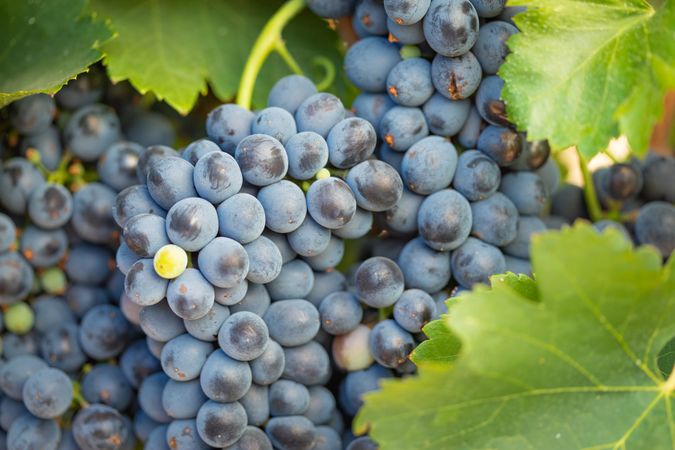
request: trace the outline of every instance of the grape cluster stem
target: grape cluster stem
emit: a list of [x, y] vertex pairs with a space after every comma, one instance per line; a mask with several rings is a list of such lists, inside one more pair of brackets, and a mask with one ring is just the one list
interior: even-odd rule
[[282, 31], [290, 21], [304, 9], [306, 0], [289, 0], [273, 15], [265, 25], [254, 43], [243, 71], [238, 90], [237, 104], [250, 110], [255, 83], [258, 75], [267, 58], [272, 51], [276, 51], [282, 58], [293, 72], [297, 74], [303, 74], [302, 70], [287, 48], [282, 36]]

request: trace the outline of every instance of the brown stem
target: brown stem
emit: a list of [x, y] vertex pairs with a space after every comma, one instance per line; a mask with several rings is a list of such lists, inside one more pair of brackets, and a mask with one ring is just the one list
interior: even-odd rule
[[670, 141], [675, 127], [675, 91], [671, 91], [666, 95], [664, 100], [665, 104], [663, 116], [661, 120], [655, 127], [653, 131], [650, 144], [650, 148], [655, 152], [664, 155], [673, 153], [674, 151]]

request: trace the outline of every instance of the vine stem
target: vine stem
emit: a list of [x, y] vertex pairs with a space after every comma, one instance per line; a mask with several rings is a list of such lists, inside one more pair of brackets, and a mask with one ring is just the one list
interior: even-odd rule
[[302, 69], [289, 51], [285, 43], [281, 38], [276, 43], [274, 48], [277, 52], [291, 69], [294, 73], [299, 75], [303, 75]]
[[75, 381], [73, 384], [73, 402], [77, 405], [77, 409], [89, 407], [90, 405], [84, 397], [81, 391], [81, 385]]
[[675, 363], [669, 377], [663, 387], [664, 393], [669, 394], [675, 391]]
[[589, 214], [593, 222], [602, 220], [604, 217], [595, 189], [594, 183], [585, 158], [577, 147], [576, 151], [579, 159], [579, 165], [584, 181], [584, 194]]
[[306, 0], [288, 0], [268, 21], [262, 29], [253, 46], [243, 71], [238, 90], [237, 104], [250, 110], [254, 86], [258, 75], [264, 63], [271, 52], [276, 50], [293, 71], [301, 75], [302, 71], [297, 63], [291, 56], [282, 39], [282, 31], [291, 20], [304, 9]]

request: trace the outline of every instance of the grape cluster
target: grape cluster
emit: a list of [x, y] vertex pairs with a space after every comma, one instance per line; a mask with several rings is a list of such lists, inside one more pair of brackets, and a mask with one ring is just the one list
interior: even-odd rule
[[[141, 412], [135, 413], [136, 393], [145, 377], [161, 368], [148, 349], [140, 331], [127, 319], [137, 313], [124, 296], [124, 276], [115, 270], [114, 252], [120, 232], [113, 219], [112, 208], [118, 191], [136, 182], [135, 170], [142, 145], [123, 139], [132, 135], [144, 136], [123, 126], [117, 112], [102, 101], [107, 87], [98, 72], [94, 71], [68, 84], [55, 98], [44, 95], [28, 96], [2, 111], [6, 131], [0, 175], [0, 303], [3, 311], [2, 360], [0, 364], [0, 449], [97, 449], [101, 448], [134, 449], [137, 441], [134, 430], [149, 426], [150, 420]], [[150, 139], [173, 140], [173, 129], [167, 119], [154, 113], [135, 111], [135, 118], [151, 117], [160, 122]]]
[[[349, 342], [351, 351], [336, 351], [337, 355], [368, 355], [357, 361], [344, 361], [342, 367], [349, 371], [341, 385], [340, 399], [343, 409], [353, 414], [359, 409], [363, 392], [377, 387], [377, 378], [415, 371], [407, 356], [424, 336], [421, 327], [447, 310], [444, 301], [479, 283], [487, 284], [490, 276], [508, 271], [530, 275], [529, 246], [532, 235], [547, 229], [544, 220], [551, 194], [556, 189], [560, 175], [545, 141], [531, 142], [509, 122], [501, 95], [503, 83], [497, 72], [509, 52], [505, 41], [518, 31], [510, 19], [518, 10], [499, 1], [465, 0], [365, 0], [333, 2], [309, 1], [309, 5], [317, 14], [334, 19], [351, 14], [353, 27], [359, 39], [347, 50], [343, 65], [348, 78], [362, 91], [352, 104], [354, 114], [369, 121], [378, 132], [377, 160], [369, 160], [370, 170], [354, 185], [392, 194], [400, 184], [398, 197], [391, 206], [378, 210], [375, 223], [380, 233], [378, 241], [362, 252], [364, 261], [354, 266], [348, 284], [351, 295], [380, 313], [375, 317], [366, 313], [362, 324], [334, 342]], [[323, 322], [335, 322], [337, 301], [326, 299], [320, 308]], [[360, 177], [352, 170], [346, 177]]]
[[[650, 152], [644, 160], [633, 159], [623, 163], [613, 163], [595, 170], [592, 175], [593, 185], [602, 209], [610, 218], [598, 221], [593, 224], [595, 228], [601, 231], [608, 227], [617, 229], [636, 245], [651, 245], [657, 248], [665, 261], [675, 250], [675, 184], [672, 180], [675, 175], [675, 157], [671, 155], [661, 155]], [[589, 219], [589, 214], [582, 187], [570, 184], [563, 184], [554, 192], [551, 203], [550, 216], [545, 219], [549, 228], [556, 228], [579, 219]]]
[[[561, 175], [545, 141], [531, 142], [508, 121], [497, 72], [508, 53], [505, 41], [517, 31], [511, 19], [518, 10], [494, 0], [307, 0], [318, 16], [351, 22], [359, 39], [346, 51], [345, 74], [361, 92], [348, 110], [337, 96], [321, 91], [305, 76], [293, 75], [280, 79], [269, 92], [267, 107], [254, 112], [233, 104], [218, 105], [206, 118], [206, 136], [175, 151], [173, 130], [164, 116], [138, 108], [118, 86], [108, 86], [96, 70], [71, 82], [53, 99], [42, 94], [25, 98], [0, 111], [0, 127], [9, 131], [0, 144], [0, 300], [4, 359], [0, 361], [0, 449], [185, 449], [372, 450], [378, 447], [367, 437], [353, 437], [348, 426], [362, 405], [364, 393], [377, 389], [382, 379], [415, 373], [409, 354], [424, 339], [423, 326], [447, 311], [446, 301], [504, 271], [532, 275], [528, 251], [532, 235], [589, 216], [581, 188], [560, 183]], [[638, 243], [655, 245], [666, 258], [674, 248], [675, 157], [650, 155], [646, 160], [617, 164], [595, 171], [592, 181], [608, 220], [594, 224], [599, 230], [614, 226]]]
[[[370, 175], [382, 162], [369, 160], [377, 144], [376, 129], [365, 119], [352, 117], [335, 95], [319, 92], [311, 81], [299, 75], [282, 78], [270, 92], [268, 107], [255, 113], [231, 104], [219, 106], [208, 115], [206, 126], [208, 138], [195, 141], [178, 153], [168, 146], [150, 146], [140, 154], [138, 169], [139, 184], [125, 188], [118, 194], [112, 214], [123, 231], [116, 264], [125, 275], [125, 296], [140, 308], [137, 323], [147, 336], [150, 347], [160, 359], [164, 373], [152, 376], [154, 401], [141, 399], [141, 406], [152, 419], [168, 424], [153, 439], [182, 440], [184, 445], [230, 448], [257, 448], [300, 449], [341, 448], [342, 419], [332, 392], [325, 387], [332, 375], [331, 357], [325, 347], [330, 336], [321, 336], [321, 314], [318, 308], [325, 296], [344, 290], [344, 276], [334, 269], [344, 257], [345, 239], [358, 239], [371, 231], [373, 212], [392, 208], [402, 194], [402, 181], [391, 167], [394, 185], [372, 185]], [[359, 301], [349, 297], [352, 316], [329, 327], [332, 334], [343, 334], [354, 329], [362, 321]], [[345, 180], [332, 174], [350, 169]]]

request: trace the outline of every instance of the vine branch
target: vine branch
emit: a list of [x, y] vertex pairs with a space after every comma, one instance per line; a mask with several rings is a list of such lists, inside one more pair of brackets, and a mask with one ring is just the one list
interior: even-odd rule
[[250, 110], [253, 91], [257, 77], [266, 59], [272, 51], [277, 51], [284, 60], [295, 73], [302, 74], [301, 68], [290, 54], [282, 38], [282, 31], [289, 22], [304, 9], [306, 0], [288, 0], [268, 21], [262, 29], [253, 46], [243, 71], [238, 90], [237, 104]]
[[583, 177], [584, 185], [583, 189], [587, 207], [591, 220], [594, 222], [598, 221], [604, 218], [604, 216], [595, 190], [595, 186], [585, 158], [581, 153], [577, 147], [576, 150], [579, 161], [579, 166]]

